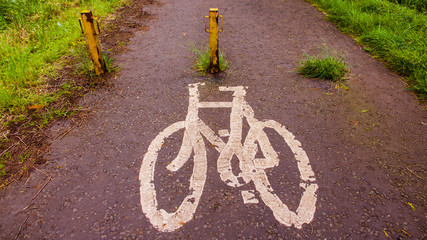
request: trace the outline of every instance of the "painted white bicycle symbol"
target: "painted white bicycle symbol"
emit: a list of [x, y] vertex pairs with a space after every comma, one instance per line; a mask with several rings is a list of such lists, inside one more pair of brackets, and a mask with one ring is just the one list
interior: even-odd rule
[[[276, 219], [281, 223], [287, 226], [293, 225], [297, 228], [301, 228], [303, 223], [309, 223], [313, 219], [316, 207], [316, 191], [318, 187], [307, 156], [300, 143], [285, 127], [273, 120], [259, 121], [254, 116], [254, 112], [244, 98], [246, 92], [243, 86], [231, 87], [219, 87], [220, 91], [233, 91], [233, 102], [199, 102], [199, 84], [189, 84], [189, 103], [188, 112], [185, 121], [176, 122], [159, 133], [151, 143], [143, 159], [139, 175], [140, 183], [140, 193], [142, 210], [155, 228], [161, 231], [167, 232], [176, 230], [192, 219], [203, 191], [207, 175], [207, 157], [205, 144], [202, 135], [213, 145], [220, 154], [217, 161], [217, 169], [222, 180], [229, 186], [239, 187], [252, 181], [262, 200], [272, 211]], [[189, 194], [175, 211], [170, 213], [158, 208], [154, 180], [155, 168], [159, 152], [165, 140], [174, 133], [181, 129], [185, 130], [181, 146], [178, 155], [166, 168], [170, 171], [177, 171], [188, 161], [193, 153], [193, 173], [190, 180]], [[292, 151], [297, 162], [301, 180], [300, 187], [304, 189], [298, 208], [295, 212], [291, 211], [274, 192], [264, 170], [279, 165], [279, 158], [263, 128], [271, 128], [281, 135]], [[197, 116], [200, 108], [231, 108], [230, 123], [230, 130], [220, 130], [218, 136]], [[232, 173], [231, 162], [234, 154], [238, 157], [241, 171], [237, 176]], [[254, 193], [250, 191], [242, 191], [242, 196], [245, 202], [257, 202]], [[242, 146], [242, 135], [243, 117], [245, 117], [250, 128]], [[255, 158], [259, 146], [265, 158]], [[220, 136], [228, 136], [228, 143], [223, 141]]]

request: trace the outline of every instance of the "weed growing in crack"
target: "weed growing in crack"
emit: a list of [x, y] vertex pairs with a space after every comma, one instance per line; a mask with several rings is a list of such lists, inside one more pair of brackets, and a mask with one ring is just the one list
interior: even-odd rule
[[[198, 71], [203, 72], [201, 73], [206, 74], [208, 71], [210, 63], [210, 50], [209, 45], [203, 45], [199, 48], [197, 48], [195, 44], [190, 44], [191, 51], [197, 55], [197, 57], [195, 63], [193, 67]], [[225, 60], [225, 56], [220, 50], [219, 52], [219, 66], [221, 71], [225, 71], [227, 69], [228, 65], [229, 62]]]
[[311, 56], [306, 54], [303, 60], [298, 63], [297, 69], [298, 73], [306, 77], [323, 79], [335, 81], [339, 81], [343, 80], [345, 76], [349, 69], [345, 62], [343, 57], [337, 56], [337, 52], [330, 52], [326, 45], [322, 50], [322, 53], [320, 57], [315, 56]]

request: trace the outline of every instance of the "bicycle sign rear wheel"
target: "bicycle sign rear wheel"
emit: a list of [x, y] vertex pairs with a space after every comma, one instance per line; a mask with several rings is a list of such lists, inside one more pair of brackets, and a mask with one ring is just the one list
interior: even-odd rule
[[[192, 219], [198, 205], [202, 193], [206, 178], [206, 152], [203, 139], [200, 134], [192, 137], [197, 139], [197, 143], [191, 143], [191, 140], [187, 133], [184, 133], [183, 144], [186, 148], [182, 148], [173, 162], [181, 162], [182, 164], [189, 160], [192, 151], [194, 154], [193, 161], [194, 159], [193, 173], [191, 177], [189, 189], [190, 191], [176, 211], [171, 213], [167, 212], [163, 209], [158, 209], [158, 205], [156, 197], [156, 191], [154, 181], [154, 177], [156, 170], [156, 162], [162, 160], [158, 158], [158, 154], [165, 140], [174, 133], [185, 128], [185, 122], [181, 121], [171, 125], [161, 132], [156, 137], [151, 143], [143, 159], [139, 175], [140, 183], [140, 193], [141, 206], [143, 211], [147, 217], [155, 227], [162, 231], [173, 231], [180, 227]], [[197, 144], [197, 149], [201, 149], [201, 151], [193, 151], [193, 144]], [[173, 166], [167, 169], [173, 171], [179, 170]]]

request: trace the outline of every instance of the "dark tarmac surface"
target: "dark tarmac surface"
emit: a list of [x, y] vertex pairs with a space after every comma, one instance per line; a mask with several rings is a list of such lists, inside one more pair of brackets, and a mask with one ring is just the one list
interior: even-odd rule
[[[425, 169], [427, 157], [426, 131], [427, 115], [425, 110], [405, 88], [403, 82], [367, 53], [349, 37], [342, 34], [313, 7], [303, 0], [229, 1], [212, 1], [176, 0], [135, 9], [152, 14], [148, 31], [137, 31], [129, 46], [129, 51], [118, 56], [122, 74], [113, 81], [114, 87], [97, 92], [84, 98], [81, 104], [93, 110], [89, 118], [78, 125], [67, 136], [52, 141], [48, 164], [39, 170], [33, 172], [29, 179], [11, 185], [0, 194], [0, 239], [268, 239], [427, 239]], [[316, 210], [312, 222], [299, 229], [280, 224], [265, 203], [243, 204], [241, 190], [255, 190], [253, 182], [238, 188], [228, 186], [221, 180], [215, 163], [220, 153], [206, 143], [208, 167], [205, 187], [193, 219], [174, 232], [161, 232], [154, 228], [141, 210], [139, 175], [142, 159], [153, 139], [165, 128], [176, 122], [185, 120], [188, 106], [188, 83], [207, 82], [200, 91], [204, 101], [231, 101], [231, 95], [217, 90], [217, 86], [247, 86], [246, 100], [254, 110], [257, 120], [272, 119], [285, 126], [301, 143], [309, 159], [318, 184]], [[187, 43], [201, 44], [210, 37], [203, 29], [203, 19], [211, 7], [218, 7], [220, 14], [224, 16], [224, 32], [220, 33], [220, 46], [230, 63], [226, 72], [216, 79], [198, 76], [191, 68], [194, 62]], [[168, 172], [164, 167], [178, 152], [184, 131], [179, 131], [163, 144], [154, 180], [159, 206], [170, 212], [175, 209], [189, 192], [188, 188], [193, 166], [191, 160], [177, 173]], [[295, 67], [305, 53], [314, 54], [324, 42], [333, 50], [344, 53], [351, 70], [345, 89], [330, 82], [306, 79], [296, 74]], [[297, 209], [302, 193], [296, 161], [281, 137], [271, 131], [267, 135], [281, 160], [277, 167], [266, 170], [274, 191], [293, 212]], [[214, 131], [230, 128], [230, 109], [202, 109], [198, 116]], [[51, 136], [70, 127], [71, 122], [62, 122], [50, 130]], [[237, 160], [232, 160], [235, 172], [239, 172]], [[249, 127], [245, 124], [242, 135], [244, 139]]]

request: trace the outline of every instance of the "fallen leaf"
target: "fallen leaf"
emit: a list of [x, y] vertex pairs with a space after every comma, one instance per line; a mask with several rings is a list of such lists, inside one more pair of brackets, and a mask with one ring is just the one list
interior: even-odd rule
[[384, 230], [383, 231], [387, 238], [388, 237], [389, 237], [388, 233]]
[[29, 110], [34, 109], [40, 109], [44, 108], [45, 105], [39, 104], [41, 105], [33, 105], [28, 107]]
[[408, 202], [406, 203], [411, 207], [414, 212], [415, 210], [415, 208], [412, 203]]
[[350, 122], [352, 122], [356, 125], [358, 125], [360, 123], [355, 121], [350, 120]]
[[333, 95], [333, 93], [326, 93], [326, 95]]
[[402, 233], [403, 232], [409, 236], [411, 237], [411, 235], [409, 233], [402, 229]]
[[183, 32], [183, 36], [186, 36], [186, 34], [187, 33]]
[[340, 87], [346, 91], [350, 91], [350, 89], [346, 86], [343, 84], [341, 84]]
[[319, 88], [310, 88], [310, 90], [322, 90]]
[[360, 112], [364, 113], [368, 111], [369, 110], [363, 110]]

